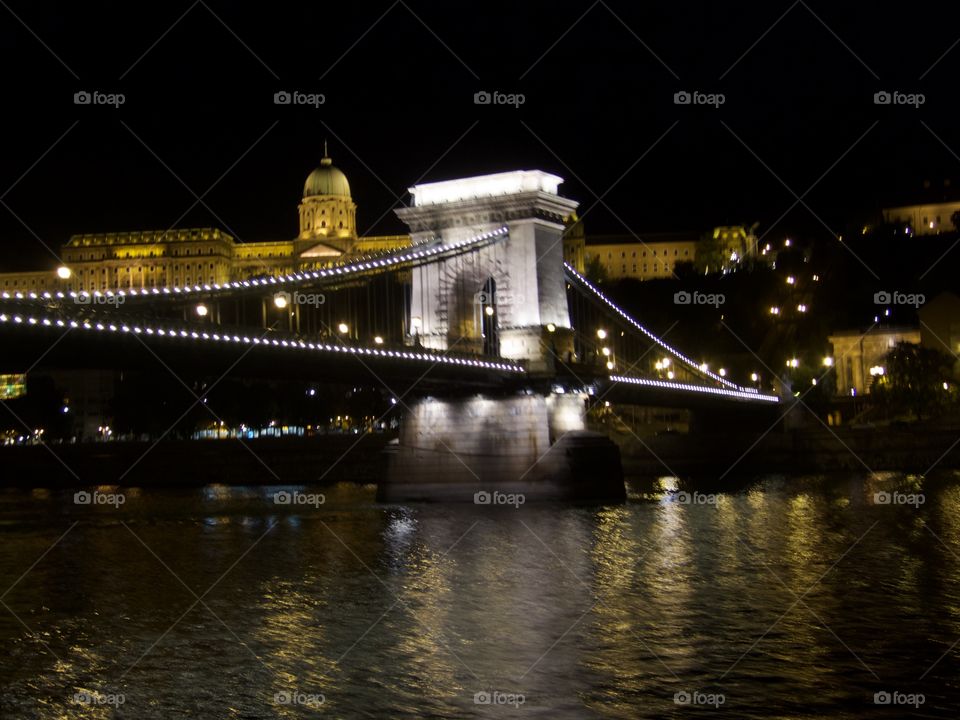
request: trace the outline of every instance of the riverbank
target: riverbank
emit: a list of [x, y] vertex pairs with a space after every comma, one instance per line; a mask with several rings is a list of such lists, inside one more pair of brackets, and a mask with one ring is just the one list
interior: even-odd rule
[[234, 485], [301, 485], [342, 482], [377, 483], [383, 476], [386, 461], [381, 451], [394, 436], [390, 434], [367, 434], [363, 435], [328, 435], [308, 437], [264, 438], [253, 440], [168, 440], [157, 442], [115, 442], [9, 447], [0, 449], [0, 464], [3, 468], [2, 487], [32, 487], [42, 480], [45, 487], [70, 487], [101, 484], [191, 486], [215, 483]]
[[894, 471], [924, 474], [935, 466], [940, 469], [960, 469], [960, 428], [925, 424], [909, 426], [876, 428], [823, 428], [786, 431], [775, 429], [763, 436], [727, 432], [707, 435], [672, 434], [641, 438], [623, 433], [614, 438], [621, 450], [625, 474], [632, 476], [652, 476], [668, 474], [683, 477], [709, 480], [730, 474], [744, 476], [780, 473], [784, 474], [859, 471]]

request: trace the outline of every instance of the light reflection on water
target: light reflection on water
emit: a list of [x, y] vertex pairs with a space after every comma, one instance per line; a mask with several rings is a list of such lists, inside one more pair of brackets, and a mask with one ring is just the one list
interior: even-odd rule
[[[874, 692], [924, 693], [926, 717], [957, 717], [960, 620], [960, 486], [954, 478], [852, 477], [771, 479], [738, 493], [686, 495], [674, 478], [631, 488], [629, 503], [610, 507], [376, 505], [373, 487], [298, 488], [327, 496], [320, 509], [275, 505], [273, 488], [126, 489], [122, 507], [76, 507], [71, 494], [45, 490], [0, 492], [0, 593], [42, 558], [5, 596], [0, 610], [0, 716], [53, 718], [304, 717], [315, 711], [283, 700], [322, 702], [321, 711], [335, 717], [679, 717], [697, 709], [675, 705], [675, 693], [723, 694], [717, 717], [856, 717], [909, 714], [905, 709], [874, 706]], [[72, 695], [80, 690], [125, 696], [122, 707], [78, 705]], [[897, 489], [925, 496], [920, 506], [878, 504], [875, 493]], [[520, 707], [474, 704], [475, 693], [486, 691], [524, 696]]]

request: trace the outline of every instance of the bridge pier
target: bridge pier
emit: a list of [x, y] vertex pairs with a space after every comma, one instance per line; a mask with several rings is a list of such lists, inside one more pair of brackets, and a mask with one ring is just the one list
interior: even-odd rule
[[502, 397], [481, 396], [439, 399], [428, 397], [412, 401], [401, 423], [399, 443], [391, 448], [387, 478], [378, 489], [378, 498], [386, 503], [419, 500], [474, 502], [493, 505], [507, 497], [522, 495], [524, 500], [557, 500], [591, 502], [620, 502], [626, 499], [618, 447], [604, 435], [585, 431], [585, 399], [576, 394], [521, 394]]

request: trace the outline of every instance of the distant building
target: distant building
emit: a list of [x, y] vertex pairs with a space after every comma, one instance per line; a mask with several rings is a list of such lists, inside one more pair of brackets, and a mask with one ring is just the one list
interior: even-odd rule
[[299, 234], [292, 240], [243, 243], [217, 228], [180, 229], [86, 234], [73, 235], [61, 249], [61, 259], [70, 276], [61, 278], [62, 268], [26, 272], [0, 273], [0, 292], [21, 293], [66, 290], [97, 291], [222, 283], [261, 274], [279, 274], [328, 265], [337, 259], [408, 246], [411, 241], [408, 235], [358, 237], [356, 230], [356, 208], [346, 176], [325, 156], [318, 167], [307, 177], [299, 207]]
[[919, 344], [921, 340], [920, 330], [911, 328], [874, 328], [865, 333], [858, 330], [837, 331], [827, 338], [833, 347], [832, 354], [836, 375], [836, 384], [838, 395], [861, 395], [869, 392], [876, 377], [885, 372], [885, 357], [897, 344], [903, 342]]
[[960, 297], [951, 292], [944, 292], [922, 305], [919, 310], [921, 342], [922, 346], [949, 354], [953, 360], [955, 377], [960, 377]]
[[909, 229], [909, 235], [932, 235], [959, 230], [953, 221], [953, 215], [960, 210], [960, 201], [949, 202], [927, 203], [886, 208], [882, 209], [883, 220], [885, 224], [894, 225], [905, 224]]
[[658, 234], [586, 236], [585, 259], [587, 266], [596, 258], [608, 278], [613, 280], [627, 278], [646, 280], [672, 277], [679, 262], [694, 262], [699, 236], [689, 233], [656, 233]]

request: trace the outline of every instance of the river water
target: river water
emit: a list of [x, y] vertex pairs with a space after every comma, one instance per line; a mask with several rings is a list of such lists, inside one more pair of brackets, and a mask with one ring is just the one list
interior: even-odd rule
[[92, 505], [76, 505], [72, 493], [35, 489], [0, 492], [0, 717], [7, 718], [402, 718], [523, 717], [566, 718], [757, 717], [958, 717], [960, 705], [960, 475], [926, 479], [853, 475], [839, 477], [767, 478], [733, 494], [678, 493], [671, 478], [632, 488], [627, 504], [603, 507], [378, 505], [372, 485], [290, 489], [291, 504], [275, 504], [276, 488], [219, 486], [180, 490], [101, 488]]

